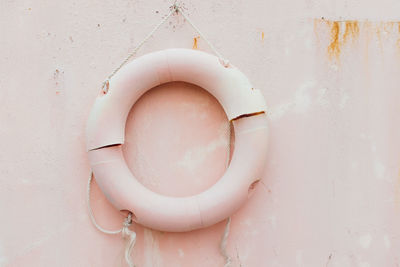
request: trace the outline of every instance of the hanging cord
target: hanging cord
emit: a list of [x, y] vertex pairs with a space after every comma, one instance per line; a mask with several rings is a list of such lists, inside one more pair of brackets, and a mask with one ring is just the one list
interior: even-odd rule
[[[91, 171], [88, 181], [87, 188], [87, 205], [90, 219], [95, 227], [100, 231], [106, 234], [117, 234], [122, 233], [122, 237], [125, 239], [129, 238], [126, 244], [124, 256], [125, 260], [129, 267], [134, 267], [134, 265], [131, 256], [131, 252], [135, 244], [136, 240], [136, 233], [128, 228], [132, 223], [132, 212], [129, 212], [128, 216], [124, 220], [122, 228], [117, 230], [107, 230], [100, 226], [97, 222], [94, 216], [92, 208], [90, 203], [91, 183], [93, 179], [93, 172]], [[224, 257], [225, 261], [224, 267], [230, 267], [232, 260], [226, 250], [227, 242], [230, 230], [231, 217], [228, 217], [223, 234], [221, 239], [220, 246], [220, 254]], [[228, 137], [227, 152], [227, 156], [225, 164], [226, 169], [228, 168], [230, 160], [231, 152], [231, 137], [232, 133], [231, 122], [228, 121]]]
[[182, 8], [176, 5], [175, 4], [175, 9], [178, 11], [180, 11], [181, 15], [186, 19], [195, 31], [199, 34], [201, 38], [205, 40], [208, 45], [213, 51], [221, 61], [221, 63], [225, 66], [223, 67], [228, 67], [229, 65], [229, 60], [225, 59], [217, 50], [214, 46], [203, 34], [199, 29], [199, 28], [195, 26], [195, 25], [190, 19], [183, 11]]
[[226, 250], [227, 242], [227, 241], [229, 234], [230, 229], [231, 217], [228, 217], [223, 235], [222, 236], [220, 246], [220, 252], [224, 258], [225, 260], [225, 262], [224, 267], [230, 267], [231, 265], [232, 260]]
[[[231, 217], [228, 217], [223, 234], [221, 238], [220, 247], [220, 252], [223, 257], [224, 257], [225, 261], [224, 267], [230, 267], [231, 265], [232, 260], [228, 253], [227, 252], [226, 248], [229, 234], [230, 230]], [[231, 153], [231, 140], [232, 132], [231, 123], [232, 122], [228, 121], [228, 130], [227, 128], [228, 134], [227, 155], [225, 166], [227, 170], [229, 165]]]
[[181, 7], [176, 4], [174, 4], [171, 9], [167, 16], [162, 19], [144, 39], [140, 42], [115, 70], [111, 72], [111, 73], [103, 83], [102, 86], [103, 93], [107, 93], [109, 89], [109, 82], [112, 77], [134, 56], [137, 52], [154, 34], [171, 16], [174, 13], [180, 13], [185, 19], [200, 36], [205, 40], [208, 45], [219, 59], [220, 59], [221, 63], [224, 67], [229, 67], [229, 60], [225, 59], [217, 50], [212, 44], [194, 24], [185, 13]]
[[[174, 3], [171, 10], [153, 29], [132, 51], [122, 62], [116, 69], [115, 68], [103, 83], [102, 86], [103, 93], [107, 93], [109, 89], [109, 81], [137, 52], [174, 13], [180, 13], [185, 19], [207, 44], [219, 59], [221, 63], [224, 67], [229, 67], [230, 62], [222, 56], [214, 46], [185, 13], [181, 7]], [[131, 253], [136, 241], [136, 233], [130, 230], [129, 227], [132, 223], [132, 212], [129, 213], [123, 224], [123, 228], [116, 230], [107, 230], [98, 225], [93, 214], [90, 204], [90, 187], [93, 176], [93, 172], [91, 172], [88, 182], [87, 191], [87, 204], [90, 218], [95, 227], [100, 231], [107, 234], [117, 234], [122, 233], [123, 238], [129, 238], [125, 250], [125, 259], [129, 267], [133, 267], [134, 265], [131, 257]], [[227, 221], [220, 245], [220, 252], [225, 259], [225, 263], [224, 267], [228, 267], [231, 266], [231, 257], [227, 254], [226, 247], [230, 229], [231, 217], [228, 217]], [[231, 125], [228, 121], [228, 151], [227, 153], [226, 168], [228, 168], [231, 153], [230, 149], [231, 129]]]
[[124, 220], [122, 229], [116, 230], [107, 230], [103, 228], [97, 223], [95, 218], [90, 204], [90, 200], [91, 184], [93, 176], [93, 172], [91, 171], [87, 186], [87, 203], [89, 215], [92, 222], [95, 227], [100, 231], [106, 234], [117, 234], [122, 233], [122, 237], [127, 240], [125, 248], [125, 252], [124, 254], [125, 260], [129, 267], [134, 267], [134, 265], [131, 256], [131, 252], [135, 244], [136, 240], [136, 233], [128, 228], [132, 225], [132, 212], [129, 212], [128, 216]]

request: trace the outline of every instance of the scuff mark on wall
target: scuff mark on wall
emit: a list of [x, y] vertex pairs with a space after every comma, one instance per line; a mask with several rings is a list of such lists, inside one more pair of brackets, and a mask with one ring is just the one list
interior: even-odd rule
[[191, 171], [195, 170], [197, 166], [201, 164], [206, 158], [209, 154], [214, 152], [217, 148], [222, 147], [226, 147], [229, 143], [227, 136], [227, 123], [223, 122], [219, 129], [219, 133], [218, 138], [206, 145], [201, 145], [187, 151], [182, 159], [177, 162], [178, 166], [183, 167]]
[[56, 92], [55, 90], [56, 95], [59, 95], [61, 90], [64, 89], [60, 87], [63, 87], [64, 81], [64, 71], [59, 71], [61, 70], [57, 69], [54, 71], [53, 78], [55, 82], [55, 86]]
[[153, 267], [163, 266], [162, 261], [159, 245], [159, 241], [156, 235], [156, 231], [154, 231], [150, 229], [144, 228], [144, 266]]
[[328, 267], [332, 259], [333, 253], [330, 253], [330, 255], [328, 257], [325, 267]]
[[286, 113], [291, 110], [297, 113], [303, 113], [307, 111], [311, 105], [312, 101], [310, 92], [312, 88], [314, 88], [317, 84], [315, 80], [311, 80], [303, 83], [296, 91], [294, 95], [294, 99], [282, 104], [275, 106], [270, 107], [269, 115], [270, 119], [275, 120], [279, 119]]

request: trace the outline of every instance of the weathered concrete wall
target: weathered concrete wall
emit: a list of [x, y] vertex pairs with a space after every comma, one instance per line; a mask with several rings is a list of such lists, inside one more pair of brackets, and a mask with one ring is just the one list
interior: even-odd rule
[[[372, 1], [317, 1], [312, 0], [290, 1], [207, 1], [184, 1], [185, 10], [222, 53], [244, 72], [257, 88], [261, 89], [268, 103], [271, 130], [269, 156], [262, 182], [246, 205], [233, 217], [228, 249], [236, 266], [338, 266], [400, 266], [400, 104], [400, 2], [394, 0]], [[121, 262], [122, 244], [120, 237], [104, 235], [95, 229], [88, 218], [85, 203], [85, 189], [89, 171], [85, 148], [85, 124], [89, 111], [103, 80], [168, 11], [172, 1], [24, 1], [2, 0], [0, 4], [0, 140], [0, 266], [116, 266]], [[198, 192], [214, 183], [224, 172], [226, 137], [224, 130], [226, 118], [217, 101], [202, 90], [188, 84], [176, 83], [163, 86], [145, 95], [131, 112], [127, 129], [126, 157], [130, 167], [144, 184], [156, 191], [174, 195]], [[218, 244], [225, 225], [221, 223], [212, 227], [189, 233], [162, 233], [135, 226], [138, 238], [133, 257], [138, 266], [222, 266], [223, 260], [218, 251]], [[138, 54], [171, 47], [183, 47], [209, 51], [205, 43], [180, 16], [174, 16]], [[94, 186], [92, 199], [98, 222], [108, 228], [119, 228], [123, 218]]]

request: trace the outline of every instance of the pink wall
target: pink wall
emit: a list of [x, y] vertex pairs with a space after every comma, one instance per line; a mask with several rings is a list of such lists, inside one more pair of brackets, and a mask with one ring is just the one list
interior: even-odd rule
[[[227, 251], [233, 256], [235, 266], [312, 266], [363, 267], [400, 266], [400, 126], [398, 118], [400, 111], [400, 33], [399, 2], [394, 0], [370, 1], [353, 0], [249, 1], [207, 1], [184, 1], [187, 12], [221, 52], [245, 73], [256, 87], [262, 90], [269, 106], [270, 130], [270, 150], [262, 182], [246, 205], [233, 216]], [[85, 188], [89, 172], [85, 148], [85, 123], [92, 104], [105, 77], [167, 12], [173, 1], [18, 1], [2, 0], [0, 4], [0, 135], [2, 142], [0, 153], [0, 266], [118, 266], [122, 255], [122, 242], [119, 236], [108, 236], [97, 231], [89, 221], [85, 204]], [[224, 172], [226, 136], [224, 130], [226, 119], [222, 109], [213, 97], [191, 85], [176, 83], [163, 86], [145, 95], [131, 112], [127, 128], [126, 156], [130, 167], [144, 184], [156, 191], [174, 195], [198, 192], [214, 183]], [[138, 266], [222, 266], [223, 260], [217, 248], [225, 223], [221, 223], [209, 228], [188, 233], [163, 233], [133, 226], [139, 237], [132, 256]], [[142, 50], [139, 54], [170, 47], [192, 47], [197, 36], [181, 16], [174, 16]], [[92, 203], [98, 220], [106, 228], [119, 228], [123, 218], [105, 199], [95, 186]], [[197, 42], [198, 49], [209, 51], [201, 37]]]

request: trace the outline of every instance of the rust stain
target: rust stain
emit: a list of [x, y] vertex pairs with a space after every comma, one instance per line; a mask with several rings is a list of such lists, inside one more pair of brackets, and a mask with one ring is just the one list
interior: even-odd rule
[[[317, 44], [323, 43], [326, 48], [326, 52], [330, 60], [333, 60], [339, 63], [343, 53], [345, 45], [350, 43], [354, 44], [356, 40], [362, 38], [363, 41], [360, 47], [368, 64], [371, 42], [374, 39], [382, 54], [384, 51], [384, 45], [386, 40], [393, 40], [400, 54], [400, 21], [384, 21], [372, 22], [367, 20], [363, 21], [355, 20], [330, 20], [323, 17], [313, 19], [313, 29]], [[327, 43], [324, 43], [325, 36], [327, 39]]]
[[383, 23], [381, 22], [380, 24], [376, 26], [375, 31], [376, 34], [379, 41], [381, 41], [381, 37], [382, 27]]
[[376, 26], [375, 32], [377, 37], [379, 47], [382, 54], [383, 54], [383, 49], [382, 36], [382, 32], [384, 28], [384, 24], [385, 23], [381, 22]]
[[195, 37], [193, 39], [193, 49], [198, 49], [198, 39], [201, 37], [199, 36]]
[[319, 33], [320, 29], [320, 25], [329, 26], [330, 22], [328, 21], [323, 17], [319, 18], [315, 18], [313, 22], [313, 30], [316, 37], [317, 42], [320, 43], [320, 35]]
[[232, 121], [247, 117], [255, 116], [258, 115], [266, 113], [263, 111], [259, 112], [257, 112], [245, 114], [239, 116], [232, 119]]
[[330, 58], [336, 58], [336, 60], [339, 60], [340, 53], [341, 49], [340, 48], [340, 42], [339, 38], [340, 32], [340, 25], [338, 21], [336, 21], [330, 22], [329, 20], [328, 24], [331, 28], [330, 33], [331, 40], [329, 45], [328, 48], [328, 53]]
[[391, 21], [389, 22], [384, 23], [384, 31], [386, 32], [390, 32], [392, 31], [394, 26], [394, 22]]
[[[399, 37], [396, 43], [398, 48], [400, 49], [400, 37]], [[398, 28], [398, 32], [400, 35], [400, 22], [397, 22]]]
[[358, 21], [346, 21], [345, 24], [345, 31], [343, 35], [343, 43], [345, 43], [349, 40], [350, 36], [353, 42], [359, 35], [360, 29], [359, 31], [359, 26]]
[[364, 53], [364, 57], [366, 61], [367, 65], [369, 61], [369, 55], [370, 43], [372, 39], [373, 35], [372, 30], [371, 32], [371, 27], [372, 27], [370, 22], [369, 21], [365, 21], [363, 24], [364, 31], [366, 40], [365, 45]]
[[319, 42], [318, 26], [321, 21], [321, 19], [314, 19], [313, 22], [313, 30], [318, 42]]
[[265, 35], [264, 31], [262, 31], [261, 34], [261, 40], [264, 41]]

